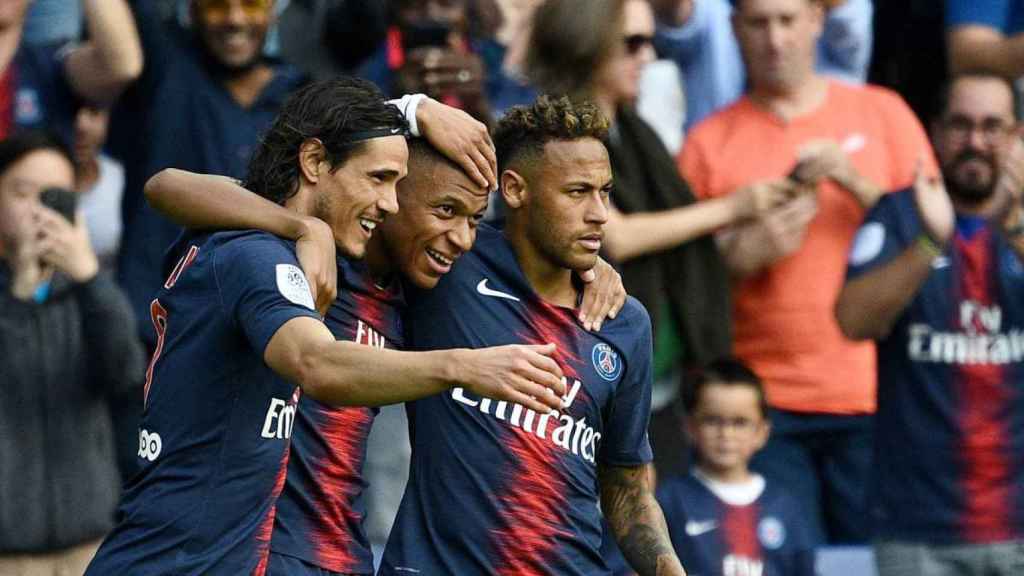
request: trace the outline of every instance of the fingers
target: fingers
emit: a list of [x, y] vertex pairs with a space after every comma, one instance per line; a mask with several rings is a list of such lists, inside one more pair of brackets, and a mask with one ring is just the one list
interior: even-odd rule
[[607, 308], [607, 293], [609, 289], [606, 280], [595, 282], [584, 287], [584, 296], [581, 306], [581, 319], [585, 330], [599, 330], [600, 323], [604, 318]]
[[488, 160], [477, 145], [471, 144], [468, 153], [468, 162], [472, 171], [466, 170], [475, 183], [489, 191], [495, 189], [494, 180], [494, 173]]
[[540, 392], [538, 397], [512, 389], [506, 393], [506, 400], [519, 404], [526, 408], [541, 414], [545, 414], [553, 410], [557, 410], [561, 408], [561, 399], [546, 389], [540, 388], [548, 391]]
[[532, 380], [553, 390], [559, 395], [565, 394], [565, 386], [562, 381], [564, 375], [561, 369], [551, 356], [556, 352], [555, 344], [546, 344], [544, 345], [529, 345], [522, 347], [526, 353], [526, 359], [533, 371], [528, 370]]

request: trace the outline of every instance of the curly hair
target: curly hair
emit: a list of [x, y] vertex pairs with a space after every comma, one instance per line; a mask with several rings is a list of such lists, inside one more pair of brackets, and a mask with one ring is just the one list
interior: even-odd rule
[[531, 106], [517, 106], [510, 108], [497, 125], [493, 135], [499, 166], [499, 174], [523, 159], [537, 159], [543, 152], [544, 145], [551, 141], [563, 141], [593, 138], [605, 143], [610, 123], [595, 104], [585, 101], [574, 101], [565, 96], [557, 97], [542, 94]]
[[297, 91], [288, 98], [272, 124], [263, 136], [249, 163], [245, 184], [248, 189], [280, 205], [298, 191], [300, 173], [299, 154], [301, 144], [310, 139], [319, 139], [325, 147], [332, 172], [342, 166], [345, 161], [364, 147], [366, 139], [358, 134], [373, 131], [404, 133], [408, 124], [398, 108], [386, 102], [382, 93], [371, 83], [365, 80], [348, 77], [312, 83]]

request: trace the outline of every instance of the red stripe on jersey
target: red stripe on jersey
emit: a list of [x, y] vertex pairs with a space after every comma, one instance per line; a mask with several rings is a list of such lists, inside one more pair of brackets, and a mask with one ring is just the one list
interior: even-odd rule
[[[510, 427], [504, 436], [506, 449], [513, 454], [518, 465], [508, 475], [505, 493], [499, 496], [502, 527], [493, 531], [498, 558], [496, 562], [496, 574], [503, 576], [519, 576], [529, 574], [545, 574], [551, 572], [550, 557], [556, 546], [558, 537], [573, 538], [565, 512], [569, 506], [565, 497], [564, 472], [561, 466], [561, 450], [551, 442], [551, 433], [559, 424], [557, 419], [544, 417], [538, 427], [545, 426], [544, 439], [521, 428]], [[570, 384], [578, 377], [574, 367], [581, 362], [575, 353], [578, 346], [578, 334], [570, 310], [558, 308], [538, 301], [532, 304], [529, 324], [533, 334], [517, 334], [527, 344], [555, 343], [557, 347], [554, 357]], [[585, 392], [581, 387], [573, 403], [584, 402]]]
[[[270, 546], [276, 512], [276, 502], [282, 491], [285, 483], [290, 452], [290, 440], [284, 450], [280, 462], [271, 496], [271, 505], [256, 534], [257, 550], [259, 561], [253, 572], [253, 576], [264, 576], [266, 571], [269, 558]], [[301, 388], [296, 388], [292, 396], [291, 406], [297, 405], [301, 392]]]
[[359, 525], [363, 518], [350, 506], [361, 487], [360, 475], [363, 451], [374, 415], [369, 408], [341, 408], [320, 411], [315, 429], [324, 443], [323, 452], [326, 458], [311, 463], [314, 494], [311, 495], [317, 514], [311, 530], [311, 546], [318, 559], [317, 565], [334, 572], [348, 573], [355, 570], [359, 561], [353, 553], [352, 545], [355, 541], [348, 527]]
[[[1010, 392], [1005, 385], [1005, 374], [1001, 367], [995, 364], [963, 363], [956, 367], [954, 379], [960, 397], [961, 455], [963, 466], [962, 486], [965, 504], [962, 521], [966, 539], [972, 542], [989, 542], [1013, 539], [1011, 512], [1014, 508], [1011, 496], [1011, 472], [1007, 452], [1009, 441], [1004, 422], [1010, 400]], [[958, 234], [954, 241], [963, 261], [959, 287], [962, 302], [973, 301], [980, 307], [990, 308], [993, 304], [993, 285], [994, 264], [991, 260], [990, 233], [986, 228], [967, 241]], [[962, 310], [957, 310], [957, 324], [967, 321], [970, 326], [960, 326], [964, 331], [975, 330], [982, 334], [989, 329], [977, 318], [961, 318]]]
[[755, 560], [761, 558], [762, 552], [757, 533], [758, 525], [759, 507], [755, 504], [743, 506], [734, 506], [726, 504], [723, 515], [722, 531], [726, 542], [726, 547], [730, 554]]

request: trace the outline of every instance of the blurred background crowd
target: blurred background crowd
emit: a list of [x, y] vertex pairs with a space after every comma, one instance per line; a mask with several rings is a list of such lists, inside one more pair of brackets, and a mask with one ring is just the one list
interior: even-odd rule
[[[732, 353], [764, 380], [773, 431], [750, 466], [795, 497], [822, 574], [871, 574], [875, 567], [858, 555], [871, 543], [874, 475], [876, 391], [886, 370], [873, 342], [886, 336], [836, 320], [835, 307], [846, 280], [847, 256], [863, 218], [886, 193], [910, 187], [922, 175], [971, 180], [980, 169], [962, 164], [974, 156], [990, 162], [992, 182], [1021, 161], [1009, 151], [1018, 137], [1016, 79], [1024, 73], [1024, 0], [310, 0], [6, 0], [0, 3], [0, 139], [37, 129], [0, 152], [0, 574], [5, 558], [64, 553], [95, 542], [110, 528], [121, 480], [131, 475], [139, 451], [137, 425], [147, 360], [157, 342], [148, 306], [163, 277], [163, 253], [181, 230], [145, 204], [145, 180], [167, 166], [242, 178], [253, 146], [288, 94], [309, 81], [347, 73], [370, 79], [391, 96], [422, 92], [491, 124], [509, 108], [550, 92], [593, 100], [613, 122], [608, 146], [616, 183], [604, 246], [604, 256], [621, 270], [627, 290], [647, 306], [655, 328], [655, 378], [651, 433], [659, 479], [685, 474], [692, 460], [684, 399], [693, 369]], [[403, 410], [391, 406], [377, 419], [368, 450], [369, 522], [375, 547], [383, 546], [404, 485], [408, 456]], [[26, 217], [41, 188], [73, 190], [80, 214], [68, 220]], [[1021, 541], [1024, 526], [1013, 524], [987, 541]], [[1014, 473], [989, 480], [1016, 490]], [[932, 470], [906, 482], [928, 484]], [[501, 206], [492, 201], [491, 217], [501, 220]], [[905, 426], [942, 426], [926, 419]]]

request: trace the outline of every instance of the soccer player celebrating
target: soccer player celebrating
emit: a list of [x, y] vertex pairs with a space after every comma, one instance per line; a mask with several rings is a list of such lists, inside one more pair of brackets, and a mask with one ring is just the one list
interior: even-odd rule
[[688, 435], [693, 442], [698, 462], [688, 475], [664, 480], [658, 485], [657, 498], [664, 512], [673, 544], [681, 559], [696, 574], [712, 576], [768, 575], [773, 576], [814, 576], [814, 553], [810, 543], [807, 523], [793, 498], [782, 487], [749, 470], [750, 459], [767, 441], [770, 431], [764, 387], [758, 376], [738, 360], [723, 358], [711, 363], [695, 376], [684, 398]]
[[[316, 314], [312, 295], [292, 243], [259, 231], [217, 232], [182, 239], [172, 252], [180, 256], [150, 309], [159, 340], [147, 374], [139, 453], [144, 468], [129, 483], [120, 510], [121, 522], [102, 545], [86, 574], [261, 574], [265, 571], [276, 500], [283, 486], [299, 390], [324, 404], [374, 406], [435, 394], [458, 385], [486, 396], [529, 404], [540, 411], [559, 404], [562, 372], [548, 356], [554, 347], [526, 346], [416, 353], [399, 352], [335, 339]], [[407, 173], [406, 120], [368, 83], [350, 78], [309, 85], [289, 99], [255, 154], [249, 172], [249, 184], [256, 192], [299, 214], [314, 229], [314, 217], [326, 222], [339, 252], [351, 258], [362, 257], [375, 227], [396, 211], [395, 185]]]
[[[487, 188], [476, 184], [462, 169], [422, 139], [409, 141], [409, 175], [398, 184], [399, 212], [379, 227], [367, 245], [366, 265], [337, 257], [340, 290], [324, 321], [336, 338], [377, 346], [402, 348], [401, 312], [404, 305], [396, 275], [420, 290], [430, 289], [474, 243], [477, 225], [487, 205]], [[351, 407], [329, 407], [303, 395], [297, 411], [285, 486], [277, 503], [268, 574], [323, 574], [320, 569], [339, 574], [372, 574], [372, 557], [362, 525], [364, 513], [362, 468], [366, 438], [376, 410]], [[151, 204], [185, 226], [261, 226], [273, 233], [288, 237], [301, 228], [302, 218], [223, 178], [169, 169], [146, 187]], [[614, 315], [624, 302], [620, 279], [607, 264], [601, 264], [580, 311], [585, 318], [604, 318], [608, 312]]]
[[407, 344], [418, 349], [557, 341], [557, 360], [565, 375], [568, 390], [556, 412], [538, 412], [515, 402], [493, 401], [462, 387], [408, 404], [413, 444], [410, 479], [378, 574], [386, 576], [413, 574], [608, 574], [599, 550], [602, 536], [598, 499], [628, 562], [643, 576], [685, 574], [670, 544], [662, 513], [653, 496], [645, 470], [651, 455], [646, 433], [650, 403], [651, 339], [649, 317], [633, 299], [597, 333], [585, 331], [574, 312], [580, 297], [572, 273], [593, 267], [600, 249], [612, 179], [606, 148], [607, 123], [595, 106], [541, 97], [531, 108], [514, 107], [499, 124], [495, 135], [502, 196], [508, 208], [504, 233], [481, 225], [474, 248], [429, 292], [413, 291], [406, 320]]

